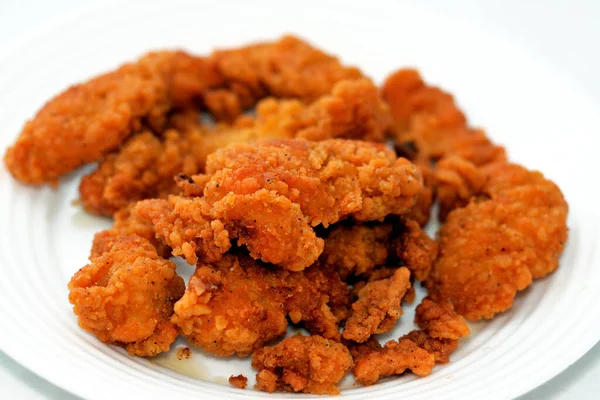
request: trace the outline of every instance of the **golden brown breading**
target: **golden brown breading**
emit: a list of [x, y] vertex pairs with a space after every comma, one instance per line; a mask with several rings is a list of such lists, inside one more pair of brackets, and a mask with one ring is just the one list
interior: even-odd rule
[[393, 229], [392, 224], [385, 223], [372, 226], [360, 224], [350, 225], [341, 223], [333, 225], [325, 238], [325, 244], [321, 259], [322, 263], [336, 270], [342, 279], [347, 279], [350, 275], [363, 276], [369, 276], [376, 267], [385, 265], [389, 255], [390, 241]]
[[494, 163], [482, 168], [481, 172], [486, 179], [482, 189], [467, 207], [450, 212], [440, 232], [440, 254], [434, 265], [427, 286], [434, 298], [450, 300], [459, 313], [470, 319], [491, 318], [495, 314], [511, 307], [516, 292], [528, 286], [533, 278], [541, 277], [555, 270], [567, 236], [566, 221], [568, 206], [559, 188], [540, 174], [514, 164]]
[[69, 282], [69, 298], [81, 327], [94, 334], [103, 342], [116, 344], [125, 347], [131, 355], [150, 356], [169, 350], [171, 343], [177, 338], [177, 332], [169, 320], [173, 310], [173, 303], [183, 295], [184, 282], [176, 273], [175, 263], [160, 258], [155, 249], [148, 241], [138, 236], [117, 236], [110, 232], [100, 232], [96, 238], [97, 243], [89, 264], [78, 271]]
[[159, 130], [164, 126], [166, 114], [173, 108], [188, 106], [207, 89], [222, 84], [214, 62], [191, 56], [183, 52], [172, 52], [164, 51], [146, 55], [134, 63], [124, 65], [115, 71], [104, 74], [89, 81], [71, 87], [48, 102], [24, 127], [16, 142], [6, 153], [4, 159], [9, 171], [20, 181], [30, 184], [55, 183], [59, 177], [86, 163], [98, 160], [113, 150], [132, 133], [140, 130], [144, 123]]
[[232, 374], [228, 380], [231, 385], [240, 389], [245, 389], [247, 385], [248, 378], [247, 378], [243, 375], [239, 374], [241, 375], [233, 376]]
[[314, 334], [319, 334], [327, 338], [339, 339], [339, 322], [347, 318], [349, 307], [349, 290], [335, 272], [328, 271], [316, 265], [300, 272], [291, 272], [258, 262], [241, 253], [236, 255], [227, 254], [219, 262], [212, 264], [200, 264], [191, 279], [183, 298], [175, 304], [175, 312], [172, 321], [191, 342], [208, 352], [223, 356], [234, 354], [245, 355], [284, 334], [287, 326], [286, 315], [295, 324], [302, 323]]
[[415, 374], [419, 376], [425, 376], [431, 373], [435, 363], [435, 356], [431, 353], [423, 349], [410, 339], [402, 338], [398, 341], [389, 341], [382, 347], [374, 340], [358, 346], [353, 350], [354, 362], [353, 372], [356, 380], [364, 385], [371, 385], [376, 383], [380, 379], [389, 376], [403, 374], [406, 370], [410, 370]]
[[394, 120], [392, 132], [397, 147], [401, 149], [411, 148], [415, 154], [413, 160], [427, 158], [431, 160], [435, 160], [454, 154], [464, 157], [479, 165], [506, 159], [505, 152], [501, 146], [494, 145], [481, 130], [468, 128], [466, 118], [456, 105], [451, 95], [435, 87], [427, 86], [416, 70], [404, 69], [395, 72], [387, 78], [383, 86], [382, 95], [390, 106], [391, 113]]
[[429, 221], [432, 207], [436, 197], [437, 187], [437, 183], [436, 176], [432, 167], [429, 166], [428, 163], [422, 163], [416, 162], [417, 167], [420, 169], [423, 180], [423, 189], [418, 195], [415, 204], [411, 210], [406, 214], [405, 218], [416, 221], [423, 228]]
[[212, 176], [204, 190], [205, 197], [210, 201], [220, 200], [228, 193], [250, 193], [263, 188], [274, 190], [298, 204], [312, 226], [322, 224], [326, 226], [348, 216], [364, 221], [379, 220], [390, 214], [402, 214], [410, 210], [422, 188], [422, 180], [418, 169], [406, 159], [398, 158], [382, 144], [336, 139], [314, 142], [298, 139], [264, 141], [258, 144], [236, 144], [209, 155], [206, 168], [207, 174]]
[[408, 269], [404, 268], [398, 268], [392, 277], [380, 280], [368, 282], [358, 293], [358, 299], [352, 305], [352, 313], [347, 321], [342, 335], [344, 339], [351, 340], [361, 343], [367, 340], [371, 335], [388, 332], [392, 330], [397, 320], [402, 314], [401, 302], [406, 292], [410, 287], [410, 273]]
[[464, 207], [468, 204], [471, 198], [482, 193], [485, 182], [485, 178], [480, 170], [472, 163], [458, 156], [450, 156], [439, 161], [436, 166], [435, 175], [437, 183], [437, 196], [440, 204], [439, 217], [441, 221], [445, 220], [449, 212], [456, 208]]
[[456, 313], [451, 303], [446, 301], [436, 302], [426, 297], [416, 309], [415, 322], [421, 329], [412, 331], [402, 337], [411, 340], [420, 347], [434, 355], [436, 362], [443, 363], [449, 362], [449, 356], [455, 350], [458, 345], [458, 341], [461, 337], [468, 336], [470, 332], [469, 328], [464, 318]]
[[411, 208], [422, 186], [418, 170], [406, 159], [398, 159], [382, 145], [337, 139], [318, 142], [310, 142], [300, 139], [266, 141], [256, 144], [235, 144], [210, 155], [206, 168], [209, 179], [201, 175], [193, 178], [203, 186], [203, 197], [187, 198], [173, 196], [166, 200], [149, 200], [139, 203], [136, 209], [139, 215], [155, 224], [157, 236], [173, 249], [173, 255], [182, 255], [193, 265], [199, 256], [208, 261], [215, 260], [230, 248], [230, 238], [237, 238], [239, 244], [246, 245], [253, 257], [294, 270], [301, 270], [316, 261], [323, 249], [323, 239], [317, 238], [311, 226], [320, 224], [327, 225], [349, 216], [359, 220], [383, 219], [388, 213], [400, 214]]
[[433, 261], [437, 254], [437, 247], [436, 242], [427, 236], [416, 221], [389, 217], [382, 223], [359, 224], [339, 223], [331, 227], [324, 236], [325, 246], [320, 261], [324, 265], [336, 270], [345, 281], [354, 278], [373, 280], [373, 278], [384, 266], [392, 272], [394, 264], [406, 266], [417, 280], [422, 281], [427, 277]]
[[237, 117], [242, 111], [253, 106], [262, 98], [269, 96], [284, 98], [296, 98], [309, 103], [330, 92], [333, 86], [338, 82], [345, 79], [358, 79], [364, 76], [357, 68], [342, 66], [338, 59], [319, 50], [302, 40], [289, 34], [274, 42], [259, 43], [236, 49], [215, 51], [210, 59], [217, 65], [218, 72], [225, 78], [225, 87], [209, 93], [205, 96], [205, 105], [217, 118], [230, 121]]
[[460, 314], [470, 319], [491, 318], [495, 314], [511, 307], [517, 291], [525, 288], [531, 284], [532, 278], [529, 267], [534, 265], [536, 261], [535, 252], [528, 246], [521, 233], [504, 224], [494, 216], [498, 204], [492, 200], [480, 204], [474, 203], [450, 213], [440, 231], [439, 256], [435, 262], [426, 284], [430, 294], [435, 299], [449, 299]]
[[132, 202], [148, 198], [163, 197], [175, 193], [176, 185], [172, 178], [179, 174], [193, 175], [203, 171], [208, 154], [231, 143], [242, 142], [254, 142], [261, 139], [302, 137], [313, 140], [321, 140], [336, 137], [382, 141], [390, 122], [387, 106], [380, 97], [376, 86], [368, 80], [342, 81], [335, 86], [331, 95], [323, 97], [308, 107], [297, 100], [277, 100], [273, 98], [265, 99], [258, 105], [256, 119], [241, 115], [232, 125], [219, 124], [214, 129], [201, 126], [197, 112], [193, 111], [177, 114], [171, 117], [170, 125], [177, 128], [167, 130], [160, 137], [149, 131], [131, 137], [116, 151], [104, 158], [97, 170], [83, 177], [80, 187], [80, 196], [85, 209], [93, 214], [110, 215]]
[[401, 234], [395, 238], [392, 244], [393, 248], [405, 267], [409, 269], [413, 277], [420, 281], [424, 281], [428, 276], [434, 261], [437, 255], [437, 243], [424, 232], [417, 222], [410, 220], [405, 220]]
[[252, 356], [252, 366], [258, 370], [256, 389], [268, 392], [280, 391], [299, 392], [330, 395], [339, 394], [337, 384], [352, 367], [353, 363], [350, 353], [344, 345], [324, 338], [320, 336], [302, 336], [298, 335], [284, 340], [280, 343], [272, 347], [265, 347], [254, 352]]

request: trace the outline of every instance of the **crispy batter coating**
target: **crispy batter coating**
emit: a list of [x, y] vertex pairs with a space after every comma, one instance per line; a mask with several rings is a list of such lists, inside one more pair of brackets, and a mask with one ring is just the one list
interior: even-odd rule
[[413, 277], [420, 281], [424, 281], [428, 276], [434, 261], [437, 255], [437, 243], [424, 232], [417, 222], [410, 220], [406, 220], [401, 234], [394, 240], [392, 244], [397, 255], [403, 263], [405, 267], [409, 269]]
[[462, 337], [468, 336], [470, 332], [467, 324], [464, 318], [456, 313], [451, 303], [447, 301], [436, 302], [426, 297], [416, 309], [415, 321], [418, 326], [429, 335], [434, 338], [458, 340]]
[[485, 179], [483, 188], [467, 207], [450, 212], [440, 234], [440, 255], [436, 261], [427, 287], [436, 298], [445, 298], [451, 301], [459, 313], [470, 319], [491, 318], [495, 314], [511, 307], [516, 292], [528, 286], [533, 278], [543, 277], [557, 268], [559, 258], [567, 238], [566, 221], [568, 206], [559, 188], [540, 173], [528, 170], [518, 165], [503, 163], [496, 163], [483, 167], [480, 171]]
[[372, 226], [360, 224], [350, 225], [341, 223], [332, 226], [326, 239], [323, 253], [321, 257], [322, 263], [337, 270], [341, 278], [345, 280], [351, 275], [362, 276], [369, 276], [376, 267], [385, 265], [389, 256], [390, 240], [393, 229], [392, 224], [379, 224]]
[[435, 362], [448, 363], [450, 354], [457, 348], [459, 338], [469, 335], [469, 329], [464, 318], [456, 313], [450, 303], [446, 302], [437, 303], [426, 297], [416, 310], [415, 322], [422, 329], [413, 331], [401, 337], [398, 341], [389, 341], [383, 348], [374, 337], [370, 337], [367, 341], [361, 344], [350, 343], [349, 347], [355, 363], [353, 371], [357, 380], [365, 385], [370, 385], [375, 383], [381, 378], [392, 375], [401, 374], [410, 369], [419, 376], [424, 376], [430, 373]]
[[532, 280], [530, 269], [536, 262], [535, 252], [527, 244], [522, 234], [508, 226], [494, 216], [496, 209], [501, 210], [501, 205], [494, 201], [487, 201], [482, 203], [472, 203], [466, 207], [450, 213], [440, 231], [439, 254], [426, 284], [430, 294], [435, 299], [449, 299], [460, 314], [472, 320], [483, 318], [491, 318], [495, 314], [511, 307], [517, 291], [522, 290], [531, 284]]
[[258, 370], [256, 389], [268, 392], [283, 391], [334, 395], [340, 393], [337, 384], [352, 367], [353, 363], [350, 353], [344, 345], [324, 338], [320, 336], [302, 336], [299, 335], [285, 339], [274, 347], [265, 347], [254, 352], [252, 356], [252, 366]]
[[186, 107], [206, 89], [220, 85], [222, 81], [213, 62], [181, 52], [164, 51], [148, 54], [137, 61], [83, 83], [71, 87], [51, 100], [26, 124], [14, 145], [7, 150], [4, 159], [7, 167], [16, 179], [29, 184], [54, 183], [61, 176], [88, 162], [98, 160], [116, 148], [132, 133], [139, 130], [144, 125], [159, 129], [164, 126], [166, 114], [174, 107]]
[[218, 71], [225, 79], [224, 87], [208, 93], [205, 97], [205, 106], [219, 119], [232, 120], [244, 110], [254, 106], [259, 99], [269, 96], [284, 98], [296, 98], [309, 103], [330, 92], [333, 86], [341, 80], [363, 78], [362, 74], [357, 68], [342, 66], [338, 59], [319, 50], [297, 37], [287, 35], [274, 42], [259, 43], [236, 49], [215, 51], [211, 57], [217, 66]]
[[431, 373], [435, 363], [435, 356], [431, 353], [423, 349], [410, 339], [406, 338], [402, 338], [398, 341], [389, 341], [382, 347], [374, 339], [353, 349], [354, 363], [353, 372], [356, 380], [364, 385], [371, 385], [376, 383], [380, 379], [389, 376], [402, 374], [408, 370], [419, 376], [425, 376]]
[[439, 200], [440, 207], [439, 212], [439, 220], [444, 221], [449, 213], [453, 209], [463, 207], [467, 205], [472, 197], [483, 193], [483, 189], [485, 184], [485, 178], [480, 170], [472, 163], [458, 156], [451, 156], [441, 160], [436, 166], [435, 175], [437, 183], [437, 196]]
[[400, 214], [409, 210], [422, 187], [421, 178], [417, 169], [405, 159], [398, 159], [382, 145], [346, 140], [330, 140], [319, 142], [310, 142], [300, 139], [266, 141], [256, 144], [237, 144], [218, 151], [209, 157], [206, 168], [209, 178], [201, 175], [193, 178], [204, 186], [203, 197], [189, 198], [173, 196], [166, 200], [149, 200], [139, 203], [136, 209], [139, 215], [154, 223], [158, 237], [173, 249], [173, 255], [182, 255], [193, 265], [199, 256], [209, 261], [218, 259], [230, 246], [230, 238], [237, 238], [239, 244], [246, 245], [253, 257], [294, 270], [301, 270], [316, 261], [323, 249], [323, 239], [317, 238], [311, 226], [320, 224], [327, 225], [349, 216], [359, 220], [383, 219], [389, 213]]
[[398, 268], [392, 277], [375, 281], [368, 282], [358, 293], [358, 299], [352, 305], [353, 312], [347, 322], [342, 335], [344, 339], [351, 340], [361, 343], [367, 340], [371, 335], [388, 332], [392, 330], [397, 320], [402, 314], [401, 302], [406, 292], [410, 287], [410, 273], [408, 269], [404, 268]]
[[248, 378], [243, 375], [239, 374], [241, 375], [233, 376], [232, 374], [228, 380], [231, 385], [240, 389], [245, 389], [247, 385]]
[[204, 196], [212, 202], [220, 199], [230, 192], [241, 194], [250, 193], [263, 188], [274, 190], [298, 204], [312, 226], [322, 224], [326, 226], [348, 216], [363, 221], [383, 219], [387, 214], [403, 214], [413, 206], [417, 195], [422, 190], [422, 180], [418, 169], [406, 159], [395, 157], [394, 153], [383, 145], [365, 142], [336, 139], [314, 142], [290, 139], [265, 141], [256, 145], [242, 144], [233, 145], [209, 155], [206, 170], [211, 179], [205, 186]]
[[437, 363], [446, 363], [450, 361], [449, 356], [457, 348], [459, 339], [469, 335], [470, 331], [465, 319], [454, 311], [452, 304], [446, 301], [434, 302], [429, 298], [425, 298], [421, 304], [416, 308], [415, 322], [421, 329], [412, 331], [402, 337], [411, 340], [420, 347], [432, 354], [433, 354]]
[[[388, 218], [382, 223], [359, 224], [339, 223], [331, 227], [324, 238], [325, 246], [320, 261], [323, 265], [336, 270], [345, 281], [353, 278], [373, 280], [377, 276], [384, 278], [390, 277], [395, 269], [393, 266], [405, 266], [410, 270], [411, 276], [420, 281], [425, 280], [437, 255], [437, 243], [429, 237], [415, 221], [396, 218]], [[387, 277], [384, 269], [392, 271]]]
[[243, 254], [227, 254], [220, 261], [213, 264], [200, 264], [191, 279], [183, 298], [175, 304], [175, 313], [171, 320], [192, 343], [211, 353], [222, 356], [234, 354], [245, 355], [286, 333], [287, 324], [286, 316], [295, 324], [302, 323], [314, 334], [319, 334], [327, 338], [340, 339], [338, 323], [347, 318], [349, 311], [349, 289], [334, 271], [327, 271], [317, 265], [300, 272], [292, 272], [258, 262]]
[[423, 189], [418, 195], [415, 204], [411, 210], [406, 214], [405, 218], [416, 221], [423, 228], [430, 220], [431, 209], [436, 198], [437, 184], [436, 176], [433, 169], [426, 163], [418, 163], [417, 161], [416, 165], [420, 169], [423, 180]]
[[365, 79], [353, 81], [342, 81], [335, 86], [330, 96], [325, 96], [308, 107], [298, 100], [279, 100], [272, 98], [261, 101], [258, 106], [256, 120], [245, 116], [240, 117], [231, 125], [220, 124], [211, 129], [200, 125], [199, 117], [194, 110], [173, 116], [170, 123], [175, 129], [169, 129], [159, 137], [147, 131], [127, 139], [119, 149], [105, 157], [96, 171], [84, 177], [80, 185], [80, 196], [85, 209], [93, 214], [110, 215], [132, 202], [148, 198], [163, 197], [175, 193], [176, 184], [172, 178], [179, 174], [192, 175], [203, 172], [208, 154], [231, 143], [242, 142], [254, 142], [261, 139], [302, 137], [313, 140], [321, 140], [336, 137], [382, 141], [390, 123], [389, 113], [386, 105], [379, 96], [378, 89], [371, 81]]
[[173, 311], [173, 303], [182, 296], [184, 289], [184, 282], [176, 273], [175, 263], [160, 258], [155, 249], [148, 241], [138, 236], [117, 236], [109, 231], [97, 234], [93, 253], [89, 264], [78, 271], [69, 282], [69, 300], [82, 328], [94, 334], [104, 342], [124, 346], [131, 355], [152, 356], [168, 350], [178, 334], [169, 319]]
[[426, 85], [416, 70], [408, 69], [403, 69], [395, 72], [387, 78], [383, 86], [382, 95], [390, 106], [391, 113], [394, 120], [392, 132], [397, 147], [401, 149], [411, 149], [415, 155], [413, 160], [427, 158], [434, 161], [449, 155], [459, 155], [479, 165], [506, 159], [504, 148], [493, 144], [481, 130], [469, 128], [465, 117], [456, 105], [451, 95], [437, 88]]

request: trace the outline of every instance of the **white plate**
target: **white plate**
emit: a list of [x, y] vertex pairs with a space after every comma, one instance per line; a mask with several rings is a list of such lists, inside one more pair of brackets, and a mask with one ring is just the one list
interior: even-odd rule
[[[217, 46], [237, 46], [252, 40], [274, 38], [285, 32], [294, 32], [343, 57], [346, 62], [356, 64], [380, 82], [389, 71], [407, 65], [419, 67], [427, 79], [453, 91], [474, 124], [485, 126], [492, 138], [506, 145], [513, 160], [541, 170], [562, 187], [570, 204], [570, 238], [558, 271], [519, 295], [513, 309], [488, 323], [472, 324], [473, 335], [463, 342], [448, 365], [436, 367], [430, 377], [418, 379], [409, 375], [365, 388], [353, 385], [350, 378], [343, 382], [343, 398], [362, 398], [367, 395], [389, 398], [509, 398], [525, 393], [562, 371], [586, 352], [600, 337], [600, 267], [595, 247], [599, 244], [599, 222], [589, 185], [596, 183], [583, 177], [598, 170], [595, 146], [586, 146], [589, 137], [600, 132], [600, 123], [594, 103], [568, 81], [530, 54], [476, 23], [437, 14], [435, 10], [404, 4], [387, 4], [383, 11], [366, 2], [356, 5], [323, 1], [290, 5], [274, 1], [254, 1], [235, 4], [170, 1], [160, 4], [130, 3], [91, 9], [47, 27], [0, 53], [0, 150], [12, 143], [23, 123], [51, 96], [70, 84], [107, 70], [150, 49], [180, 47], [204, 54]], [[0, 348], [19, 362], [55, 384], [85, 398], [163, 398], [174, 394], [180, 398], [269, 397], [283, 396], [230, 388], [225, 378], [241, 372], [253, 377], [248, 359], [220, 359], [195, 352], [190, 361], [179, 361], [170, 356], [150, 361], [130, 357], [121, 349], [104, 345], [78, 327], [67, 298], [66, 284], [74, 271], [85, 265], [93, 233], [109, 225], [107, 220], [91, 217], [70, 204], [75, 198], [79, 174], [70, 176], [58, 190], [25, 187], [13, 181], [3, 166], [0, 170], [0, 307], [1, 313]], [[409, 310], [390, 339], [411, 328], [412, 314]]]

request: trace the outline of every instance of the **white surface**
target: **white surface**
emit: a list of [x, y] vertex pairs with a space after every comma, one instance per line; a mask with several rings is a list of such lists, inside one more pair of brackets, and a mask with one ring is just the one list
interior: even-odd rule
[[[450, 89], [454, 87], [461, 89], [457, 93], [467, 112], [475, 122], [489, 128], [492, 135], [502, 142], [508, 144], [509, 152], [518, 160], [542, 169], [552, 177], [558, 179], [560, 184], [572, 189], [567, 196], [579, 191], [578, 183], [573, 177], [575, 168], [561, 175], [561, 168], [588, 152], [593, 155], [589, 147], [580, 151], [576, 150], [577, 143], [582, 143], [581, 137], [591, 141], [596, 134], [588, 134], [576, 128], [580, 120], [565, 125], [565, 132], [572, 127], [576, 132], [563, 134], [569, 140], [560, 144], [555, 135], [548, 138], [548, 143], [544, 143], [546, 134], [555, 132], [554, 123], [559, 125], [569, 118], [571, 110], [567, 107], [586, 95], [560, 91], [561, 82], [557, 82], [557, 88], [547, 86], [537, 86], [546, 74], [553, 72], [524, 70], [530, 73], [520, 76], [514, 75], [519, 71], [519, 67], [511, 64], [512, 59], [507, 59], [500, 72], [488, 77], [484, 74], [467, 76], [469, 78], [496, 79], [499, 99], [506, 102], [505, 110], [514, 112], [500, 115], [489, 112], [491, 100], [480, 96], [491, 88], [487, 86], [479, 90], [466, 84], [465, 77], [461, 75], [461, 71], [451, 71], [462, 61], [456, 60], [448, 61], [449, 65], [439, 66], [427, 64], [427, 56], [410, 52], [414, 50], [408, 44], [406, 56], [415, 55], [415, 61], [421, 57], [425, 72]], [[600, 82], [594, 71], [600, 70], [599, 52], [595, 51], [600, 34], [600, 28], [594, 26], [595, 21], [600, 20], [600, 8], [593, 2], [569, 2], [570, 9], [566, 7], [566, 2], [545, 3], [523, 5], [517, 1], [492, 4], [484, 6], [480, 3], [471, 3], [463, 2], [459, 7], [454, 1], [448, 13], [455, 14], [483, 25], [491, 26], [494, 31], [498, 32], [499, 39], [517, 40], [523, 47], [536, 56], [542, 57], [545, 64], [556, 70], [562, 81], [564, 77], [574, 85], [589, 91], [600, 99]], [[593, 398], [600, 388], [597, 378], [600, 376], [600, 350], [598, 346], [572, 367], [537, 390], [529, 394], [524, 398]], [[27, 8], [4, 1], [0, 6], [0, 37], [2, 41], [21, 36], [41, 22], [49, 19], [76, 4], [74, 1], [61, 1], [50, 5], [40, 1], [34, 4], [29, 1]], [[0, 352], [0, 381], [2, 385], [2, 394], [10, 398], [70, 398], [68, 394], [30, 373]], [[381, 67], [372, 63], [365, 64], [356, 50], [352, 51], [352, 47], [367, 46], [353, 37], [353, 46], [347, 48], [341, 48], [332, 40], [331, 48], [355, 60], [369, 72], [381, 78], [380, 74], [396, 66], [382, 63]], [[0, 108], [0, 119], [14, 121], [31, 113], [31, 101], [17, 97], [9, 103], [14, 104], [28, 104], [8, 115], [8, 108]], [[68, 276], [85, 257], [86, 250], [69, 252], [69, 248], [57, 249], [59, 260], [66, 251], [66, 260], [77, 260], [77, 262], [60, 263], [66, 267], [63, 275]], [[559, 290], [558, 285], [551, 284], [557, 280], [554, 277], [538, 284], [528, 296], [519, 300], [519, 307], [526, 308], [543, 290]], [[534, 160], [527, 156], [536, 140], [544, 144], [543, 151], [550, 151], [554, 148], [556, 152], [551, 154], [560, 158], [560, 165], [542, 154]], [[59, 82], [50, 83], [47, 87], [36, 85], [35, 71], [30, 78], [31, 82], [25, 87], [37, 89], [32, 96], [39, 103], [47, 94], [42, 92], [52, 90], [52, 84], [59, 85]], [[530, 113], [525, 106], [522, 114], [517, 106], [529, 97], [535, 98], [535, 88], [540, 93], [547, 93], [537, 102], [528, 106], [531, 110], [530, 121], [522, 120]], [[523, 142], [523, 137], [507, 140], [504, 133], [510, 130], [510, 136], [520, 132], [528, 132], [533, 138], [525, 142], [521, 149], [511, 146], [509, 142], [519, 143]], [[582, 206], [577, 217], [577, 210], [573, 210], [571, 224], [578, 227], [590, 220], [591, 214], [586, 215]], [[77, 66], [71, 68], [84, 74], [87, 68], [101, 68], [92, 60], [78, 60]], [[41, 196], [43, 201], [75, 196], [72, 187], [70, 192], [63, 190], [57, 195], [46, 192]], [[211, 47], [213, 43], [222, 43], [225, 38], [216, 31], [213, 36], [205, 40], [203, 46]], [[505, 372], [509, 374], [517, 370], [519, 363], [526, 362], [525, 358], [515, 357], [512, 361], [515, 366], [505, 366]], [[545, 340], [555, 332], [566, 328], [558, 323], [535, 341]], [[468, 356], [469, 343], [447, 368], [459, 366], [460, 358]], [[44, 346], [44, 339], [40, 337], [39, 357], [42, 361], [52, 349]], [[512, 85], [518, 89], [514, 91], [512, 99], [501, 86]], [[566, 257], [569, 261], [574, 255], [574, 243], [572, 238]], [[0, 81], [4, 72], [11, 69], [9, 64], [0, 64]], [[48, 63], [39, 63], [50, 71], [57, 64], [48, 59]], [[511, 121], [523, 122], [524, 126], [511, 127]], [[561, 342], [549, 348], [547, 352], [554, 353]], [[544, 115], [539, 108], [546, 104], [548, 113]], [[60, 77], [68, 77], [71, 72], [67, 68], [63, 75], [56, 74]], [[502, 325], [503, 321], [499, 318], [492, 323], [498, 326]], [[443, 14], [442, 7], [449, 7], [440, 2], [438, 11]], [[12, 129], [13, 125], [2, 124], [3, 129]], [[324, 42], [315, 34], [317, 45]], [[501, 81], [508, 77], [518, 77], [511, 81]], [[378, 46], [374, 46], [374, 54], [381, 50]], [[68, 238], [62, 237], [62, 244], [68, 243]], [[404, 23], [404, 18], [398, 18], [398, 24]], [[564, 110], [567, 115], [562, 115], [556, 110]], [[232, 43], [240, 42], [233, 35]], [[489, 53], [488, 58], [494, 61], [494, 55]], [[89, 238], [84, 237], [81, 243], [87, 243]], [[77, 38], [71, 38], [72, 43], [77, 44]], [[564, 93], [572, 95], [566, 101]], [[107, 62], [109, 65], [111, 55], [107, 54]], [[84, 250], [88, 248], [90, 244], [83, 244]], [[538, 127], [543, 132], [533, 132]], [[398, 44], [398, 49], [402, 49], [404, 45]], [[415, 42], [418, 38], [407, 39]], [[590, 207], [586, 212], [594, 212]], [[587, 190], [588, 196], [594, 193]], [[14, 62], [18, 64], [19, 60], [15, 58]], [[540, 369], [548, 365], [539, 365]], [[577, 109], [572, 115], [577, 116]], [[577, 242], [582, 240], [575, 236]], [[572, 313], [579, 311], [573, 308]], [[485, 51], [477, 55], [485, 55]], [[8, 303], [0, 303], [3, 307]], [[520, 377], [522, 381], [528, 377]], [[46, 358], [46, 362], [53, 362]], [[401, 37], [396, 41], [402, 41]]]

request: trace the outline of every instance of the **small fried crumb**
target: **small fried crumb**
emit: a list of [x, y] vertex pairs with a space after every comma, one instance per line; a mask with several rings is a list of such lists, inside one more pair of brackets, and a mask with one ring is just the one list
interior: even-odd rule
[[182, 359], [188, 360], [191, 356], [191, 351], [189, 347], [183, 347], [177, 349], [177, 359], [180, 360], [184, 360]]
[[248, 378], [241, 374], [240, 375], [234, 376], [230, 376], [229, 381], [231, 385], [240, 389], [245, 389], [247, 385]]

